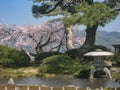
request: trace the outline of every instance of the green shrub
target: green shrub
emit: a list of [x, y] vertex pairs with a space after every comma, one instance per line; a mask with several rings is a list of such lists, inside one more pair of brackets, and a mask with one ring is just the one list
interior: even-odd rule
[[[70, 74], [75, 77], [78, 77], [82, 74], [84, 78], [86, 73], [83, 73], [83, 71], [87, 71], [91, 69], [92, 68], [94, 67], [89, 63], [83, 63], [79, 61], [81, 60], [72, 60], [71, 63], [71, 65], [69, 65], [68, 74]], [[81, 77], [80, 76], [80, 78], [81, 78]]]
[[69, 56], [65, 55], [56, 55], [48, 57], [44, 59], [43, 59], [41, 64], [40, 65], [40, 69], [39, 69], [41, 73], [50, 73], [53, 74], [51, 73], [57, 74], [61, 74], [66, 73], [64, 72], [68, 69], [68, 65], [71, 65], [70, 60], [71, 62], [71, 58]]
[[42, 74], [46, 74], [47, 73], [52, 74], [67, 75], [78, 76], [82, 70], [87, 70], [91, 68], [91, 65], [89, 64], [83, 64], [79, 61], [81, 60], [75, 60], [71, 59], [68, 55], [53, 55], [55, 56], [51, 56], [44, 59], [42, 61], [39, 68], [39, 72]]
[[79, 52], [78, 51], [79, 49], [77, 47], [76, 49], [72, 49], [65, 52], [65, 54], [66, 54], [72, 58], [73, 59], [75, 59], [77, 56]]
[[6, 57], [7, 58], [10, 53], [12, 49], [6, 46], [4, 46], [0, 45], [0, 59], [4, 57]]
[[12, 67], [14, 65], [14, 61], [11, 59], [6, 58], [2, 58], [1, 60], [0, 58], [0, 64], [1, 66]]
[[9, 57], [10, 58], [12, 58], [14, 62], [14, 66], [12, 67], [21, 67], [28, 66], [30, 63], [30, 59], [27, 54], [23, 51], [19, 51], [15, 49], [13, 49]]
[[0, 53], [1, 51], [0, 58], [0, 66], [11, 67], [21, 67], [29, 65], [30, 59], [29, 58], [24, 51], [19, 51], [16, 49], [11, 48], [7, 46], [4, 46], [0, 45]]
[[118, 64], [119, 66], [120, 62], [120, 54], [118, 53], [117, 53], [113, 56], [112, 60], [116, 62], [116, 64]]
[[51, 52], [44, 52], [36, 55], [35, 58], [35, 62], [39, 64], [44, 58], [49, 57], [55, 55], [61, 55], [63, 53], [53, 51]]

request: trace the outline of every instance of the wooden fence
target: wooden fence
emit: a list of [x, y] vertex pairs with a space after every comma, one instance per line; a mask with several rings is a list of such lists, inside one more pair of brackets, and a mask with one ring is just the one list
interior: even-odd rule
[[83, 88], [76, 86], [70, 86], [56, 87], [58, 86], [54, 87], [46, 86], [32, 85], [0, 85], [0, 90], [120, 90], [120, 86], [119, 88], [106, 88], [100, 87], [102, 88], [97, 88], [93, 89], [89, 87]]

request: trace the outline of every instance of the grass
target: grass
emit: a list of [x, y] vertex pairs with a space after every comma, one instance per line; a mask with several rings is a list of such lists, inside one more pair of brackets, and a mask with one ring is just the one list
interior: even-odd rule
[[0, 77], [27, 77], [34, 76], [47, 77], [54, 77], [57, 75], [53, 74], [47, 74], [41, 75], [38, 69], [40, 68], [36, 66], [29, 66], [31, 67], [17, 68], [10, 68], [0, 67]]
[[0, 70], [0, 77], [23, 77], [36, 76], [38, 75], [38, 67], [32, 67], [18, 68], [5, 68], [1, 67]]
[[118, 80], [120, 80], [120, 73], [112, 73], [112, 77]]

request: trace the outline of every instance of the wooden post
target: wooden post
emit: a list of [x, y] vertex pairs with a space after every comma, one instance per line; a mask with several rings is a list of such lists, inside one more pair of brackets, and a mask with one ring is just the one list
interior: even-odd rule
[[38, 86], [39, 90], [41, 90], [41, 89], [40, 85], [39, 88]]
[[65, 90], [64, 85], [62, 89], [63, 90]]
[[51, 90], [53, 90], [53, 87], [50, 87]]
[[27, 90], [29, 90], [29, 86], [27, 86]]
[[101, 89], [102, 90], [104, 90], [102, 86]]
[[7, 90], [7, 86], [5, 86], [5, 90]]
[[116, 86], [114, 89], [115, 90], [117, 90]]

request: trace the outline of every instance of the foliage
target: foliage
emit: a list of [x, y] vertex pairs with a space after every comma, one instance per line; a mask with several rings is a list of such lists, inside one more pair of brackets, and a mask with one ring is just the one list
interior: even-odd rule
[[119, 65], [120, 63], [120, 54], [119, 53], [115, 53], [115, 55], [110, 59], [114, 61]]
[[96, 25], [100, 25], [104, 26], [105, 24], [109, 22], [113, 19], [115, 19], [115, 18], [118, 13], [118, 12], [111, 10], [111, 8], [105, 4], [103, 3], [95, 3], [90, 5], [87, 3], [83, 3], [79, 5], [74, 7], [75, 11], [76, 9], [75, 13], [68, 17], [63, 18], [63, 23], [67, 26], [73, 25], [77, 23], [78, 23], [82, 24], [81, 23], [87, 26], [91, 27]]
[[36, 63], [40, 63], [43, 59], [50, 56], [62, 54], [63, 53], [53, 51], [51, 52], [44, 52], [36, 55], [35, 57], [35, 61]]
[[61, 74], [65, 73], [66, 69], [67, 71], [68, 66], [66, 65], [70, 65], [70, 60], [72, 59], [68, 56], [64, 55], [53, 55], [55, 56], [48, 57], [44, 59], [40, 65], [40, 72], [43, 73], [53, 73], [60, 74], [61, 72]]
[[79, 62], [81, 61], [77, 60], [72, 60], [69, 56], [65, 55], [53, 55], [55, 56], [48, 57], [44, 59], [43, 60], [41, 64], [40, 65], [39, 70], [41, 74], [49, 73], [50, 74], [57, 74], [62, 75], [62, 74], [66, 75], [70, 75], [77, 76], [79, 75], [80, 71], [85, 70], [87, 70], [91, 68], [91, 65], [86, 64], [86, 65]]
[[11, 59], [6, 58], [2, 58], [1, 60], [0, 58], [0, 65], [8, 67], [12, 67], [14, 63], [15, 62]]
[[72, 49], [65, 52], [65, 54], [66, 54], [72, 58], [73, 59], [75, 59], [76, 58], [78, 54], [78, 50], [79, 50], [77, 47], [76, 49]]
[[86, 63], [80, 62], [80, 60], [73, 60], [71, 65], [68, 67], [70, 67], [68, 71], [69, 73], [70, 74], [71, 74], [75, 77], [84, 78], [88, 78], [88, 76], [89, 74], [86, 75], [86, 72], [89, 73], [89, 70], [93, 68], [92, 64], [88, 63], [90, 62]]
[[[104, 26], [105, 24], [109, 22], [113, 19], [115, 19], [115, 18], [118, 14], [119, 13], [112, 9], [116, 6], [116, 5], [120, 3], [120, 1], [110, 0], [107, 1], [109, 2], [93, 2], [93, 0], [85, 0], [85, 2], [81, 0], [80, 1], [76, 0], [72, 1], [72, 0], [71, 1], [67, 0], [62, 0], [56, 1], [58, 0], [49, 1], [50, 3], [47, 2], [47, 1], [39, 0], [41, 1], [37, 1], [37, 3], [39, 2], [42, 4], [40, 5], [33, 5], [32, 11], [34, 16], [35, 15], [35, 13], [37, 17], [38, 16], [42, 14], [51, 15], [47, 13], [55, 12], [53, 14], [54, 17], [54, 14], [61, 14], [65, 16], [62, 20], [65, 26], [68, 26], [73, 25], [77, 23], [83, 24], [87, 26], [93, 26], [97, 24], [97, 25], [101, 25]], [[37, 0], [33, 0], [35, 1]], [[112, 4], [112, 8], [111, 6]]]
[[30, 59], [29, 58], [24, 51], [19, 51], [16, 49], [9, 48], [8, 46], [4, 46], [0, 45], [0, 50], [1, 54], [0, 55], [0, 64], [1, 66], [12, 67], [21, 67], [29, 65]]
[[[33, 15], [34, 14], [46, 14], [54, 12], [56, 14], [60, 14], [64, 14], [64, 15], [67, 13], [75, 13], [76, 11], [74, 7], [79, 5], [83, 3], [86, 3], [90, 5], [94, 4], [96, 1], [99, 2], [99, 0], [98, 1], [96, 0], [97, 1], [91, 0], [58, 0], [60, 1], [56, 0], [51, 0], [53, 1], [45, 0], [47, 1], [41, 0], [33, 0], [34, 3], [42, 3], [38, 5], [34, 4], [32, 8]], [[107, 5], [112, 8], [116, 7], [120, 2], [120, 0], [106, 0], [108, 1], [104, 0], [104, 1], [100, 3], [105, 3]], [[66, 12], [66, 13], [65, 12], [63, 13], [61, 12], [63, 11], [67, 11]]]

